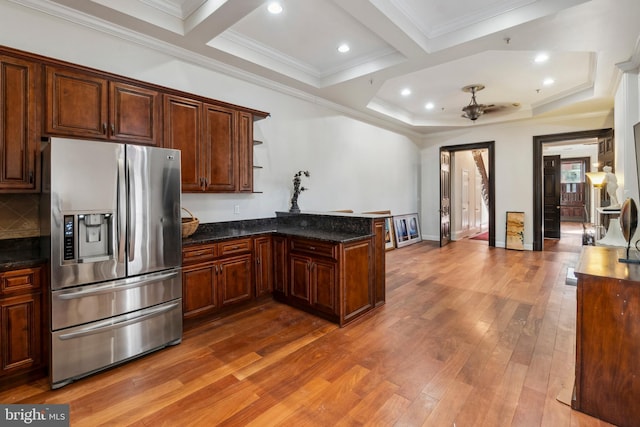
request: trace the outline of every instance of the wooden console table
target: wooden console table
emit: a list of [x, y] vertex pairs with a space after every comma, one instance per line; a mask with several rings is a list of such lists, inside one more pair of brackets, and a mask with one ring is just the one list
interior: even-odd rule
[[640, 337], [640, 264], [621, 264], [618, 260], [625, 250], [601, 247], [584, 246], [575, 273], [577, 280], [576, 367], [576, 380], [572, 408], [622, 427], [637, 426], [640, 421]]

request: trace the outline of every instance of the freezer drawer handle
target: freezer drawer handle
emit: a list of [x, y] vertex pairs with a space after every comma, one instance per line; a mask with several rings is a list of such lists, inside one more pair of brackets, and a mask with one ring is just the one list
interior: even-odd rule
[[141, 286], [147, 283], [164, 280], [178, 275], [178, 271], [172, 271], [174, 272], [165, 273], [143, 277], [143, 280], [135, 280], [129, 283], [129, 280], [118, 281], [109, 283], [101, 286], [97, 286], [90, 289], [80, 289], [73, 292], [66, 293], [56, 296], [57, 299], [64, 300], [70, 300], [95, 295], [113, 292], [114, 291], [120, 291]]
[[68, 340], [98, 333], [120, 328], [160, 315], [172, 310], [181, 305], [181, 302], [175, 302], [170, 305], [158, 307], [144, 310], [141, 315], [134, 318], [121, 321], [122, 322], [113, 323], [109, 320], [101, 322], [97, 324], [72, 333], [59, 335], [59, 340]]

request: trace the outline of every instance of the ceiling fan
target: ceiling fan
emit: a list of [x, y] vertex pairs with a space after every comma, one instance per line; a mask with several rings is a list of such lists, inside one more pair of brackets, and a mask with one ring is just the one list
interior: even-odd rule
[[475, 121], [483, 114], [501, 111], [510, 107], [518, 108], [520, 105], [519, 103], [503, 104], [498, 105], [494, 104], [484, 105], [486, 104], [478, 104], [476, 100], [476, 92], [483, 90], [485, 86], [481, 84], [472, 84], [462, 88], [462, 91], [472, 94], [471, 100], [468, 105], [462, 108], [463, 113], [462, 117]]

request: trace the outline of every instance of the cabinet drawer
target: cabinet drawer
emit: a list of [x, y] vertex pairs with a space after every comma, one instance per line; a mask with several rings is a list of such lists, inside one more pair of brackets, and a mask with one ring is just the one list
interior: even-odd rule
[[0, 275], [0, 292], [5, 295], [31, 292], [40, 290], [41, 281], [40, 280], [41, 268], [30, 268], [28, 269], [23, 269], [5, 272]]
[[332, 243], [314, 240], [309, 240], [296, 238], [292, 238], [290, 241], [290, 251], [302, 252], [315, 255], [333, 258], [337, 258], [337, 245]]
[[242, 253], [250, 252], [252, 249], [252, 238], [247, 238], [245, 239], [238, 239], [226, 241], [219, 244], [219, 256], [224, 256]]
[[209, 244], [207, 245], [201, 245], [191, 246], [183, 249], [183, 265], [187, 265], [199, 263], [213, 260], [217, 255], [217, 248], [216, 244]]

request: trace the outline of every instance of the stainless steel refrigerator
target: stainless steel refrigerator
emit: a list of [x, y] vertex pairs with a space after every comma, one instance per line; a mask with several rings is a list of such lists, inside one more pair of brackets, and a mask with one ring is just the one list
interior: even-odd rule
[[58, 388], [84, 376], [165, 346], [180, 343], [182, 336], [182, 286], [181, 275], [180, 152], [175, 150], [93, 141], [58, 138], [51, 138], [43, 150], [43, 187], [41, 207], [42, 229], [45, 239], [44, 249], [50, 261], [50, 379], [52, 388]]

